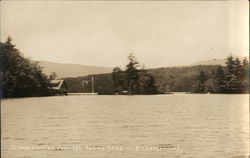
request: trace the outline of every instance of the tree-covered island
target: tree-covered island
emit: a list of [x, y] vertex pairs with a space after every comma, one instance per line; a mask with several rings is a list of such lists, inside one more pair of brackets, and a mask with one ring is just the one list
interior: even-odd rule
[[140, 66], [134, 55], [131, 52], [128, 57], [129, 63], [126, 65], [126, 69], [124, 71], [120, 68], [119, 67], [115, 67], [112, 73], [112, 79], [115, 87], [114, 92], [117, 94], [157, 94], [161, 93], [159, 92], [155, 83], [155, 80], [152, 74], [150, 74], [147, 70], [143, 69], [138, 69], [139, 65]]

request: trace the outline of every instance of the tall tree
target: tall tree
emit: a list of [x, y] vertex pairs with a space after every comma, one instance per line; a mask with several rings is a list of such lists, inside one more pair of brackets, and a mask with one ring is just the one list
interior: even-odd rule
[[228, 72], [233, 74], [234, 72], [234, 59], [232, 55], [228, 56], [230, 57], [227, 57], [226, 61], [226, 65], [227, 69]]
[[232, 56], [229, 56], [226, 61], [227, 73], [225, 76], [226, 80], [226, 88], [225, 92], [228, 93], [241, 93], [242, 90], [244, 85], [243, 84], [241, 80], [242, 67], [241, 62], [238, 57], [234, 59]]
[[111, 76], [114, 84], [116, 88], [115, 90], [116, 94], [117, 92], [121, 92], [125, 90], [126, 90], [126, 77], [125, 72], [122, 71], [121, 68], [117, 67], [116, 66], [113, 70], [112, 74]]
[[126, 66], [125, 72], [120, 69], [122, 68], [116, 67], [114, 68], [111, 76], [115, 88], [114, 89], [115, 93], [119, 93], [123, 91], [127, 91], [130, 94], [155, 94], [159, 93], [157, 87], [155, 83], [155, 80], [152, 74], [151, 74], [144, 69], [138, 69], [139, 65], [139, 63], [133, 54], [131, 52], [128, 57], [129, 62]]
[[142, 72], [142, 74], [140, 76], [140, 93], [143, 94], [154, 94], [158, 93], [158, 92], [157, 88], [155, 84], [155, 80], [152, 74], [146, 72]]
[[205, 83], [208, 78], [204, 71], [200, 71], [199, 76], [198, 74], [196, 82], [192, 85], [192, 92], [199, 93], [204, 93], [206, 89], [206, 87]]
[[226, 86], [225, 74], [223, 69], [221, 65], [220, 68], [219, 66], [214, 76], [214, 84], [215, 88], [214, 92], [219, 93], [224, 93], [226, 92], [226, 88], [227, 84]]
[[36, 96], [49, 95], [49, 82], [46, 75], [43, 74], [41, 68], [34, 62], [32, 62], [28, 59], [22, 56], [18, 49], [15, 48], [15, 45], [13, 45], [10, 37], [8, 37], [7, 41], [4, 43], [0, 43], [0, 76], [1, 80], [0, 85], [1, 93], [1, 97], [19, 97]]
[[249, 63], [247, 59], [248, 58], [244, 58], [242, 64], [241, 75], [240, 79], [242, 84], [242, 88], [241, 92], [244, 93], [249, 93], [249, 77], [250, 79], [249, 74]]
[[208, 78], [204, 71], [200, 71], [199, 75], [197, 77], [197, 81], [198, 79], [201, 83], [205, 83], [205, 82]]
[[235, 59], [233, 63], [233, 73], [236, 77], [240, 79], [241, 71], [242, 67], [241, 62], [238, 57], [236, 58]]
[[138, 70], [137, 68], [139, 67], [139, 63], [133, 54], [132, 52], [131, 54], [129, 54], [128, 58], [129, 62], [127, 66], [126, 67], [126, 72], [125, 70], [127, 77], [126, 76], [127, 84], [128, 91], [129, 93], [134, 94], [139, 93], [139, 77]]

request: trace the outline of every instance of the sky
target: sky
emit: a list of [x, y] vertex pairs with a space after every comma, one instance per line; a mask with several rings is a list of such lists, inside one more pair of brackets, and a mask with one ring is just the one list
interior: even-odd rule
[[15, 45], [25, 56], [35, 60], [43, 60], [64, 63], [111, 67], [118, 66], [125, 66], [128, 61], [127, 57], [129, 53], [134, 53], [140, 63], [149, 68], [186, 65], [203, 60], [225, 58], [230, 54], [237, 56], [248, 56], [249, 50], [249, 22], [248, 17], [249, 13], [248, 0], [229, 1], [132, 1], [48, 1], [24, 1], [1, 1], [1, 42], [5, 41], [9, 34], [12, 38]]

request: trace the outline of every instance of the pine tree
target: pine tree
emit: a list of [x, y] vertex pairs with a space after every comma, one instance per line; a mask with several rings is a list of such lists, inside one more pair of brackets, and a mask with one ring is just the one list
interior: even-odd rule
[[205, 82], [206, 82], [208, 78], [204, 71], [200, 71], [199, 75], [196, 77], [197, 81], [192, 85], [192, 92], [199, 93], [204, 93], [206, 90], [206, 86]]
[[116, 67], [113, 69], [112, 75], [111, 75], [115, 88], [116, 86], [115, 91], [115, 93], [118, 93], [123, 91], [126, 90], [126, 85], [125, 76], [126, 78], [125, 73], [120, 69], [122, 68]]
[[13, 45], [10, 37], [8, 37], [7, 41], [4, 43], [0, 43], [0, 62], [1, 66], [0, 71], [0, 78], [1, 80], [0, 85], [1, 93], [1, 97], [21, 97], [36, 96], [49, 95], [49, 82], [46, 75], [43, 74], [41, 68], [34, 62], [32, 62], [28, 59], [22, 56], [18, 49], [15, 48], [15, 45]]
[[197, 81], [198, 79], [201, 83], [205, 83], [205, 82], [208, 78], [204, 71], [200, 71], [199, 75], [197, 77]]
[[233, 56], [229, 55], [231, 56], [227, 57], [226, 61], [226, 65], [227, 69], [228, 72], [233, 74], [234, 72], [234, 60]]
[[241, 71], [242, 67], [241, 62], [238, 57], [234, 60], [233, 65], [233, 73], [236, 77], [240, 79]]
[[140, 76], [140, 93], [143, 94], [154, 94], [158, 93], [158, 92], [157, 88], [155, 84], [155, 80], [152, 74], [148, 73], [144, 71]]
[[230, 56], [227, 58], [226, 65], [227, 69], [226, 80], [226, 93], [241, 93], [243, 85], [242, 86], [241, 78], [242, 66], [240, 61], [237, 57], [235, 60], [232, 56]]
[[127, 80], [127, 84], [128, 92], [131, 94], [135, 94], [139, 93], [139, 76], [137, 67], [139, 66], [139, 62], [138, 62], [135, 57], [131, 52], [128, 57], [129, 61], [128, 65], [126, 67], [126, 71], [125, 71], [127, 75], [126, 80]]
[[225, 79], [225, 75], [224, 71], [221, 66], [219, 67], [218, 68], [214, 76], [214, 83], [215, 89], [215, 93], [225, 93], [226, 91], [226, 85], [227, 87]]
[[242, 87], [241, 92], [244, 93], [249, 93], [249, 77], [250, 79], [249, 74], [249, 63], [247, 59], [248, 58], [244, 58], [242, 63], [241, 74], [240, 81], [241, 79]]

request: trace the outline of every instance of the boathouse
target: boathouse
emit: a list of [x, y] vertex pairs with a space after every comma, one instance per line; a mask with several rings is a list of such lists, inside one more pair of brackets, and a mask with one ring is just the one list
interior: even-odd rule
[[60, 79], [56, 80], [51, 80], [50, 83], [50, 87], [52, 91], [53, 94], [56, 95], [67, 95], [68, 91], [69, 90], [67, 85], [65, 81], [63, 80], [59, 80]]

